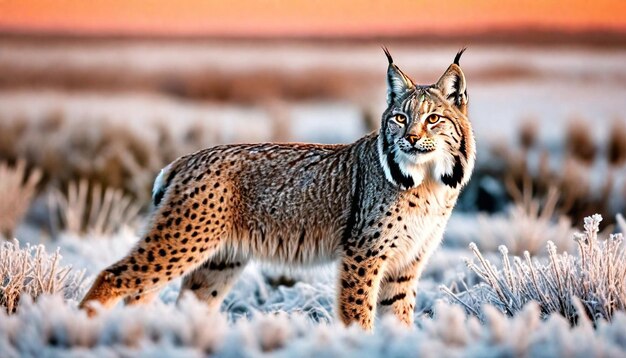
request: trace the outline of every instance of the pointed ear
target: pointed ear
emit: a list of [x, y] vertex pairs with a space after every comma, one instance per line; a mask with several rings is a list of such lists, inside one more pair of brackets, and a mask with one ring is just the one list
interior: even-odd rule
[[387, 95], [387, 100], [389, 106], [395, 101], [403, 97], [409, 92], [415, 89], [415, 86], [412, 80], [399, 69], [393, 62], [393, 60], [387, 48], [383, 47], [383, 51], [387, 57], [389, 63], [387, 73], [387, 82], [388, 86]]
[[436, 86], [441, 92], [444, 98], [448, 99], [451, 103], [455, 105], [464, 113], [466, 112], [466, 108], [468, 101], [466, 82], [465, 77], [459, 65], [459, 61], [461, 56], [465, 50], [464, 48], [455, 55], [454, 63], [448, 67], [448, 68], [438, 81]]

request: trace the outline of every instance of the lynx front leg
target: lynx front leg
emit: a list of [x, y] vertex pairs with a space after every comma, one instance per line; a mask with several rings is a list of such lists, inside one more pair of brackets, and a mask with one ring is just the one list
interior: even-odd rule
[[344, 324], [348, 325], [354, 322], [358, 322], [361, 327], [366, 330], [371, 330], [373, 327], [373, 322], [376, 315], [376, 302], [380, 283], [383, 276], [384, 266], [384, 255], [368, 257], [366, 252], [353, 254], [349, 248], [341, 263], [338, 302], [338, 314]]
[[388, 271], [382, 284], [378, 302], [379, 304], [380, 314], [384, 314], [393, 312], [399, 320], [405, 323], [409, 326], [413, 326], [417, 283], [428, 261], [441, 241], [444, 227], [443, 223], [439, 223], [434, 232], [426, 242], [419, 254], [405, 266], [395, 270], [392, 268]]
[[414, 322], [414, 312], [416, 293], [416, 286], [424, 265], [418, 256], [412, 262], [402, 269], [388, 272], [384, 280], [381, 285], [381, 290], [378, 299], [379, 314], [384, 315], [392, 312], [397, 318], [408, 326], [412, 326]]
[[218, 310], [221, 303], [244, 269], [248, 262], [248, 258], [242, 257], [228, 257], [224, 254], [218, 253], [188, 275], [183, 280], [180, 294], [178, 299], [180, 300], [184, 293], [188, 290], [194, 293], [199, 300], [207, 302], [212, 309]]

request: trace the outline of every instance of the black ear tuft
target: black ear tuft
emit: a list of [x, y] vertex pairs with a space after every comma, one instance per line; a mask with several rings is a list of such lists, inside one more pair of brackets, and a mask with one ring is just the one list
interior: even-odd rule
[[452, 62], [458, 66], [460, 65], [460, 59], [463, 54], [467, 49], [467, 47], [464, 47], [457, 53], [454, 59], [454, 62]]
[[459, 65], [460, 58], [466, 49], [464, 48], [457, 53], [454, 59], [454, 63], [449, 66], [448, 68], [438, 81], [436, 85], [440, 90], [443, 97], [447, 99], [464, 113], [466, 113], [467, 108], [466, 107], [468, 101], [465, 77]]
[[382, 48], [388, 60], [387, 79], [388, 88], [387, 95], [387, 101], [389, 105], [405, 96], [415, 88], [413, 81], [398, 68], [398, 66], [393, 63], [393, 60], [387, 48], [383, 46]]
[[381, 46], [388, 60], [389, 65], [390, 64], [393, 64], [393, 60], [391, 55], [389, 51], [386, 46]]

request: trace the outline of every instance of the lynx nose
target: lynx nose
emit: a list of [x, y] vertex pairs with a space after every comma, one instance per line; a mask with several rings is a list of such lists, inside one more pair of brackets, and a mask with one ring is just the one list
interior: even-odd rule
[[405, 138], [411, 145], [415, 145], [419, 139], [420, 138], [416, 135], [414, 134], [410, 134], [405, 137]]

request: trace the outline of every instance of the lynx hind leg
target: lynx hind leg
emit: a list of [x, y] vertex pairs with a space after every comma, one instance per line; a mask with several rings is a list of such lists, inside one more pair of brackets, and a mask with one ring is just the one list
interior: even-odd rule
[[178, 300], [179, 300], [188, 292], [193, 293], [197, 299], [208, 303], [210, 308], [218, 311], [221, 303], [241, 274], [248, 263], [249, 259], [240, 255], [228, 255], [223, 248], [222, 250], [198, 267], [184, 278]]
[[127, 305], [133, 305], [146, 304], [152, 302], [157, 297], [159, 293], [159, 289], [153, 289], [152, 291], [144, 292], [133, 295], [127, 296], [125, 297], [124, 302]]
[[138, 296], [157, 290], [170, 281], [185, 274], [204, 262], [217, 251], [222, 244], [230, 227], [230, 214], [227, 210], [224, 197], [226, 193], [221, 186], [219, 194], [215, 191], [219, 186], [212, 186], [210, 191], [204, 181], [196, 182], [196, 187], [191, 186], [182, 193], [179, 184], [175, 184], [173, 193], [168, 193], [168, 198], [161, 203], [153, 218], [152, 228], [149, 232], [126, 257], [106, 269], [100, 274], [79, 306], [93, 312], [87, 302], [96, 301], [109, 308], [128, 296]]
[[[152, 235], [143, 240], [128, 256], [101, 272], [79, 306], [90, 311], [89, 301], [97, 301], [107, 308], [113, 306], [122, 299], [129, 297], [126, 302], [134, 303], [141, 303], [149, 301], [165, 284], [191, 270], [202, 262], [216, 250], [216, 242], [209, 241], [206, 245], [189, 247], [185, 245], [172, 243]], [[140, 297], [134, 302], [132, 297]]]
[[[157, 232], [152, 235], [148, 235], [128, 256], [106, 269], [100, 274], [79, 306], [87, 308], [86, 304], [90, 301], [98, 301], [105, 307], [110, 307], [114, 305], [120, 300], [129, 296], [139, 296], [159, 290], [163, 285], [193, 269], [204, 261], [215, 252], [219, 244], [219, 238], [209, 236], [204, 237], [196, 235], [197, 239], [187, 235], [182, 235], [173, 241], [174, 235], [170, 234], [171, 239], [165, 239], [167, 234]], [[144, 300], [137, 301], [144, 301], [150, 297], [146, 296]]]
[[97, 277], [89, 290], [79, 305], [79, 308], [86, 310], [89, 316], [95, 315], [95, 313], [92, 302], [99, 302], [103, 307], [108, 308], [115, 305], [121, 297], [121, 288], [114, 284], [115, 274], [107, 271], [102, 271]]

